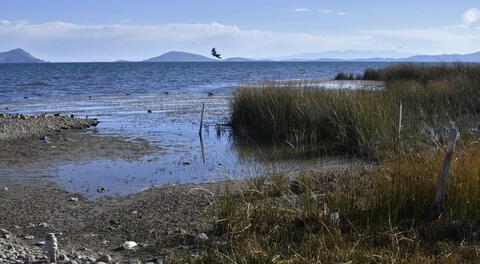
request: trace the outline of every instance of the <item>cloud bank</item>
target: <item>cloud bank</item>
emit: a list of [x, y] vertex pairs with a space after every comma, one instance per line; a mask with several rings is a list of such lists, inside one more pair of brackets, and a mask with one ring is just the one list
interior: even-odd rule
[[[0, 19], [0, 51], [16, 48], [24, 48], [40, 58], [53, 61], [112, 61], [121, 59], [140, 60], [159, 55], [170, 50], [179, 50], [208, 55], [212, 47], [216, 47], [226, 57], [242, 56], [247, 57], [273, 57], [329, 50], [398, 50], [398, 47], [404, 47], [399, 51], [411, 53], [427, 53], [470, 52], [480, 47], [480, 30], [475, 28], [465, 29], [382, 30], [357, 31], [334, 35], [303, 33], [276, 32], [254, 29], [242, 29], [234, 25], [227, 25], [219, 23], [199, 24], [171, 24], [144, 26], [138, 26], [127, 24], [99, 25], [82, 25], [59, 21], [35, 24], [24, 21], [9, 21]], [[468, 21], [474, 20], [472, 15]]]

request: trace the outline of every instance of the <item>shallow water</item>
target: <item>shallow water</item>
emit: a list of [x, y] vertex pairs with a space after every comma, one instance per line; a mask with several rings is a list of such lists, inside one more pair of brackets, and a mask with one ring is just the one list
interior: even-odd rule
[[[33, 168], [28, 171], [13, 171], [8, 168], [0, 170], [1, 174], [21, 178], [47, 178], [58, 183], [69, 191], [82, 193], [91, 198], [109, 195], [124, 195], [134, 193], [146, 188], [168, 184], [201, 183], [236, 178], [253, 177], [267, 167], [289, 170], [309, 169], [334, 165], [342, 161], [337, 157], [305, 158], [297, 159], [294, 155], [280, 155], [273, 159], [269, 158], [285, 151], [281, 148], [250, 145], [237, 146], [231, 139], [231, 131], [225, 126], [229, 113], [229, 99], [233, 85], [243, 81], [256, 81], [269, 78], [290, 69], [288, 76], [292, 79], [325, 77], [325, 73], [315, 71], [321, 69], [331, 75], [335, 71], [360, 71], [362, 67], [373, 66], [368, 64], [341, 65], [336, 63], [331, 69], [324, 65], [294, 63], [289, 66], [282, 64], [269, 68], [267, 63], [248, 67], [245, 63], [238, 67], [213, 64], [207, 66], [216, 70], [226, 69], [233, 76], [222, 75], [225, 80], [215, 77], [213, 81], [204, 76], [208, 69], [176, 64], [170, 67], [181, 67], [186, 75], [196, 72], [192, 78], [198, 81], [198, 87], [176, 73], [175, 78], [169, 75], [170, 68], [163, 69], [167, 77], [158, 82], [158, 87], [153, 84], [156, 77], [148, 81], [144, 80], [155, 69], [165, 67], [153, 64], [141, 65], [136, 68], [129, 64], [123, 65], [124, 69], [113, 69], [111, 74], [102, 73], [97, 64], [80, 66], [79, 70], [69, 64], [43, 64], [38, 67], [49, 67], [49, 75], [37, 68], [28, 76], [16, 77], [35, 66], [31, 65], [17, 65], [5, 75], [0, 75], [0, 93], [11, 100], [0, 102], [0, 111], [11, 113], [55, 113], [74, 114], [78, 117], [98, 118], [101, 122], [95, 129], [98, 135], [117, 135], [131, 139], [142, 138], [161, 148], [161, 153], [134, 161], [121, 160], [117, 161], [105, 160], [79, 161], [45, 169]], [[358, 88], [358, 82], [333, 82], [325, 81], [324, 86], [330, 88]], [[202, 104], [205, 104], [205, 120], [202, 141], [198, 134], [198, 130]], [[101, 185], [108, 189], [106, 193], [99, 194], [96, 190]], [[215, 91], [215, 96], [207, 96], [207, 91]], [[116, 87], [120, 80], [124, 86]], [[134, 72], [126, 73], [132, 66]], [[38, 72], [38, 79], [34, 76]]]

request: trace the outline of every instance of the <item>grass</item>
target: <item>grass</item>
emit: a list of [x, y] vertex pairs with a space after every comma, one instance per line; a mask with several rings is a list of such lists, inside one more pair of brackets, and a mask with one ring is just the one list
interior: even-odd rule
[[[378, 70], [367, 69], [362, 77], [383, 80], [385, 84], [384, 89], [377, 90], [367, 89], [346, 90], [325, 89], [313, 82], [270, 82], [259, 85], [246, 84], [238, 88], [234, 94], [231, 104], [231, 122], [235, 135], [239, 138], [263, 141], [287, 142], [294, 145], [309, 144], [332, 151], [353, 153], [375, 159], [381, 159], [387, 156], [394, 150], [401, 148], [405, 149], [422, 146], [443, 130], [443, 126], [453, 120], [462, 131], [478, 126], [476, 122], [480, 109], [480, 66], [468, 64], [442, 65], [435, 66], [407, 64], [401, 64]], [[398, 115], [400, 102], [403, 106], [403, 118], [401, 140], [398, 140]]]
[[[193, 263], [396, 263], [477, 263], [480, 258], [480, 135], [473, 127], [478, 126], [480, 66], [463, 64], [434, 66], [409, 64], [393, 66], [363, 75], [376, 76], [385, 81], [385, 88], [380, 90], [334, 90], [322, 89], [309, 82], [291, 83], [267, 83], [262, 87], [247, 86], [239, 88], [232, 99], [232, 124], [237, 137], [289, 142], [289, 144], [318, 144], [325, 148], [356, 153], [381, 160], [379, 166], [357, 167], [339, 172], [304, 172], [296, 178], [283, 173], [273, 172], [267, 176], [229, 183], [216, 201], [216, 221], [209, 235], [212, 239], [187, 261]], [[461, 132], [449, 175], [443, 209], [440, 214], [432, 209], [438, 178], [445, 155], [446, 143], [443, 128], [451, 122], [455, 123]], [[401, 101], [405, 111], [403, 129], [399, 139], [397, 123], [398, 106]]]
[[189, 261], [193, 263], [477, 263], [480, 256], [479, 230], [480, 210], [480, 155], [478, 142], [462, 142], [456, 153], [447, 189], [444, 213], [439, 216], [432, 213], [431, 206], [435, 192], [437, 178], [444, 155], [443, 148], [435, 151], [399, 155], [386, 161], [379, 167], [365, 167], [343, 172], [331, 173], [307, 172], [293, 179], [281, 173], [228, 185], [225, 194], [217, 200], [217, 221], [210, 235], [216, 238]]

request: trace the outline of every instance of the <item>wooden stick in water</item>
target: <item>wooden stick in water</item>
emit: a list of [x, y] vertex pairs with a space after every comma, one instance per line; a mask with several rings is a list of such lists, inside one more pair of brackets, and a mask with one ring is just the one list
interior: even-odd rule
[[201, 120], [200, 120], [199, 135], [203, 134], [202, 133], [203, 121], [204, 115], [204, 111], [205, 105], [203, 102], [202, 107]]

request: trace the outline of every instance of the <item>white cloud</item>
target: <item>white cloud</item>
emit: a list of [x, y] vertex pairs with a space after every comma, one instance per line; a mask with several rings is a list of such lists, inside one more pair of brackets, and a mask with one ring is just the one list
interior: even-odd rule
[[307, 12], [310, 10], [306, 8], [296, 8], [292, 10], [295, 12]]
[[227, 25], [215, 22], [208, 24], [170, 24], [143, 26], [138, 26], [127, 24], [101, 25], [83, 25], [57, 21], [35, 24], [24, 22], [0, 22], [0, 51], [21, 47], [29, 51], [36, 56], [51, 61], [109, 61], [121, 59], [140, 60], [159, 55], [170, 50], [180, 50], [208, 55], [212, 47], [216, 47], [227, 57], [243, 56], [250, 57], [274, 57], [302, 53], [316, 52], [324, 50], [369, 50], [373, 47], [378, 50], [395, 50], [400, 46], [404, 47], [403, 52], [420, 53], [469, 52], [480, 48], [480, 31], [475, 28], [463, 29], [376, 30], [339, 33], [334, 35], [287, 32], [276, 32], [254, 29], [243, 29], [233, 25]]
[[320, 13], [328, 14], [332, 14], [340, 16], [345, 16], [348, 14], [345, 12], [332, 10], [326, 9], [322, 9], [318, 11], [322, 12]]
[[471, 8], [469, 9], [463, 13], [462, 18], [463, 23], [467, 26], [476, 22], [480, 19], [480, 10], [476, 8]]

